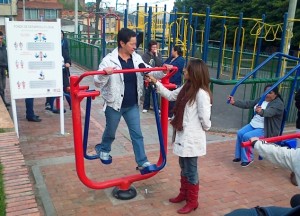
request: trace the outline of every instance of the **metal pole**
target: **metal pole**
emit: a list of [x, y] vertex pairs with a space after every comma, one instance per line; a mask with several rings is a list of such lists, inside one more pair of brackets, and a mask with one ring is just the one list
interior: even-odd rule
[[127, 0], [126, 4], [126, 8], [127, 12], [125, 19], [127, 19], [128, 22], [128, 20], [129, 6], [129, 0]]
[[75, 14], [75, 22], [74, 20], [75, 24], [75, 30], [74, 28], [75, 37], [77, 37], [78, 31], [78, 0], [75, 0], [75, 10], [74, 8]]
[[295, 15], [295, 13], [297, 5], [297, 0], [289, 0], [289, 5], [287, 18], [288, 20], [287, 31], [288, 29], [287, 34], [288, 39], [287, 42], [288, 40], [287, 46], [288, 46], [286, 50], [286, 54], [290, 53], [289, 52], [290, 47], [291, 37], [293, 31], [293, 27]]
[[12, 21], [12, 16], [13, 18], [12, 11], [12, 0], [10, 0], [10, 21]]
[[23, 0], [23, 21], [25, 21], [25, 0]]

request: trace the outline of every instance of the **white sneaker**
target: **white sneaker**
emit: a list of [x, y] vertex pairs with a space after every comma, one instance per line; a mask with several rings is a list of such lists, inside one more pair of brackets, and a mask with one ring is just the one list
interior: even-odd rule
[[142, 168], [145, 168], [151, 165], [152, 164], [148, 161], [146, 162], [142, 165]]
[[144, 108], [142, 112], [145, 113], [147, 113], [149, 111], [145, 109]]
[[109, 160], [110, 158], [110, 154], [105, 152], [102, 152], [101, 150], [100, 155], [100, 159], [103, 160]]
[[136, 167], [136, 170], [142, 170], [147, 167], [153, 165], [148, 161], [144, 163], [143, 162], [142, 166], [140, 166]]

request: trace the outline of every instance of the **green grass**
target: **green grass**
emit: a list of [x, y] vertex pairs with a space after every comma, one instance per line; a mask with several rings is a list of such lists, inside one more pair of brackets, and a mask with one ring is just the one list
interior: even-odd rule
[[2, 172], [3, 168], [1, 164], [0, 165], [0, 216], [5, 216], [6, 214], [5, 208], [6, 210], [5, 200], [4, 185]]

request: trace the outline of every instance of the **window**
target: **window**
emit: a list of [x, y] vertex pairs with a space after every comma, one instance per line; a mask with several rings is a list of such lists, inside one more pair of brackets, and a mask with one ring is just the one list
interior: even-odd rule
[[0, 0], [0, 4], [10, 4], [11, 2], [10, 1], [12, 0]]
[[57, 19], [57, 10], [53, 9], [45, 9], [45, 20], [50, 20]]
[[39, 13], [37, 9], [25, 9], [25, 19], [28, 20], [38, 20], [39, 18]]

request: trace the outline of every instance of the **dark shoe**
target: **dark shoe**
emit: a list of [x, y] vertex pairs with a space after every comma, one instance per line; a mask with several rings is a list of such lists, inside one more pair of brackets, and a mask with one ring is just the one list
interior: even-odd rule
[[[52, 112], [56, 114], [60, 114], [60, 109], [53, 109]], [[66, 110], [64, 108], [64, 113], [66, 113]]]
[[298, 186], [298, 184], [296, 180], [295, 174], [293, 171], [290, 175], [290, 179], [292, 184], [296, 186]]
[[12, 105], [10, 103], [6, 102], [4, 102], [6, 107], [10, 107]]
[[242, 162], [241, 165], [242, 167], [246, 167], [250, 165], [253, 161], [249, 161], [251, 162]]
[[41, 122], [41, 119], [38, 118], [38, 116], [34, 116], [30, 118], [25, 118], [29, 121], [34, 122]]
[[236, 158], [231, 161], [235, 162], [240, 162], [242, 160], [240, 158]]
[[50, 103], [46, 103], [45, 106], [45, 110], [47, 110], [51, 111], [52, 109]]

